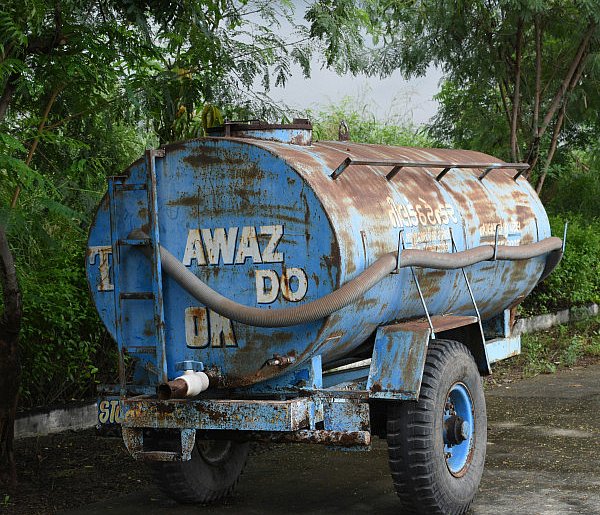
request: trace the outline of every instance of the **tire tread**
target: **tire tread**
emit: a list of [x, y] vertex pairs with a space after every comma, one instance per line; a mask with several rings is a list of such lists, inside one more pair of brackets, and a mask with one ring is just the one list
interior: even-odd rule
[[422, 376], [420, 396], [418, 402], [400, 402], [390, 407], [388, 414], [387, 436], [389, 460], [394, 486], [403, 508], [403, 513], [416, 514], [445, 514], [450, 513], [461, 515], [468, 511], [471, 502], [453, 510], [445, 504], [443, 496], [435, 482], [434, 461], [430, 446], [435, 414], [432, 408], [436, 395], [436, 389], [443, 375], [446, 365], [458, 356], [467, 354], [472, 359], [469, 350], [461, 343], [450, 340], [435, 340], [429, 344], [425, 367]]

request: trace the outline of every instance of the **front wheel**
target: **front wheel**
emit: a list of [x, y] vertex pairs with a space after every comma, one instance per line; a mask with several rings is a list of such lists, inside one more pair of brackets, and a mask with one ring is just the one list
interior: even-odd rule
[[197, 438], [192, 454], [191, 460], [182, 462], [157, 462], [153, 464], [155, 479], [160, 490], [164, 493], [178, 502], [187, 504], [194, 503], [205, 504], [219, 500], [231, 494], [241, 475], [249, 452], [249, 444], [226, 440], [202, 440]]
[[431, 514], [463, 514], [467, 511], [475, 496], [482, 476], [486, 452], [487, 428], [485, 401], [481, 378], [471, 353], [463, 344], [448, 340], [434, 340], [429, 347], [418, 402], [395, 402], [388, 408], [387, 436], [390, 466], [395, 487], [403, 506], [408, 513]]

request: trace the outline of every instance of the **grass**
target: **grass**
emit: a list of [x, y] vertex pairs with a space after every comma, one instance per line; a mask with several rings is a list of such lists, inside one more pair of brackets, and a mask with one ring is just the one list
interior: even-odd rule
[[519, 356], [496, 364], [493, 368], [493, 373], [488, 382], [492, 384], [502, 383], [546, 373], [553, 373], [560, 369], [600, 362], [600, 316], [570, 324], [558, 326], [547, 331], [522, 335], [522, 351]]

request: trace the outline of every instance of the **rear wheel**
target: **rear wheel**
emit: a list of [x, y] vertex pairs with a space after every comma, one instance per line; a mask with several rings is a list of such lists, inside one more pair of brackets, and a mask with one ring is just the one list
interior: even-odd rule
[[434, 340], [429, 347], [418, 402], [399, 402], [391, 404], [388, 411], [387, 434], [390, 466], [395, 488], [407, 513], [440, 514], [463, 514], [468, 510], [477, 491], [483, 471], [486, 451], [487, 431], [486, 409], [481, 377], [471, 354], [463, 344], [447, 340]]
[[204, 440], [197, 439], [192, 454], [191, 460], [182, 462], [157, 462], [153, 464], [155, 479], [161, 491], [178, 502], [187, 504], [196, 503], [204, 504], [214, 502], [231, 494], [241, 475], [247, 459], [250, 444], [224, 440], [220, 441]]

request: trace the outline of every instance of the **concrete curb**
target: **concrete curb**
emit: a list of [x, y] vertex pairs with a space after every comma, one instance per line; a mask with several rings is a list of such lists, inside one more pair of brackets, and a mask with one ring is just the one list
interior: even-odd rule
[[92, 427], [97, 424], [97, 406], [95, 402], [80, 406], [67, 406], [63, 408], [55, 409], [45, 412], [36, 412], [29, 414], [25, 414], [15, 420], [15, 439], [40, 436], [71, 430], [80, 430]]
[[564, 324], [596, 316], [600, 313], [600, 307], [596, 304], [588, 304], [590, 305], [575, 307], [559, 311], [553, 314], [540, 315], [517, 320], [513, 328], [513, 334], [518, 335], [545, 330], [557, 325]]
[[[15, 439], [51, 434], [69, 430], [79, 430], [93, 427], [97, 422], [97, 405], [95, 402], [80, 406], [66, 407], [46, 412], [27, 414], [17, 419], [15, 423]], [[596, 304], [562, 310], [556, 313], [536, 316], [528, 318], [518, 319], [513, 329], [513, 334], [517, 335], [549, 329], [553, 326], [596, 316], [600, 313], [600, 307]]]

